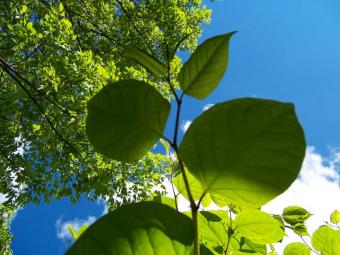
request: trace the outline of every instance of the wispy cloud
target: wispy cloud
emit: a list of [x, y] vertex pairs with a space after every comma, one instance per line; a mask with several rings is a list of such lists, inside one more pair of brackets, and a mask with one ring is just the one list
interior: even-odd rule
[[66, 240], [66, 241], [72, 239], [72, 238], [67, 226], [71, 224], [73, 228], [78, 231], [81, 226], [85, 224], [89, 226], [90, 225], [96, 220], [96, 217], [92, 216], [88, 216], [87, 219], [79, 219], [77, 218], [73, 220], [67, 221], [63, 221], [62, 217], [61, 215], [55, 223], [55, 225], [57, 232], [57, 236], [59, 239]]
[[183, 121], [181, 127], [182, 132], [185, 133], [191, 124], [193, 122], [189, 120], [185, 120], [187, 121]]
[[213, 104], [207, 104], [203, 107], [203, 111], [205, 111], [209, 109], [213, 106], [215, 105]]

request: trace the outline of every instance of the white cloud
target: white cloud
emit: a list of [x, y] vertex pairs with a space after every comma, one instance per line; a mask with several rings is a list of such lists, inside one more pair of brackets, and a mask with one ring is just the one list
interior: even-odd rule
[[[291, 205], [298, 205], [303, 207], [313, 214], [307, 222], [306, 222], [309, 232], [312, 233], [321, 225], [329, 220], [329, 215], [336, 209], [340, 209], [340, 177], [339, 172], [340, 152], [333, 151], [331, 157], [325, 158], [318, 154], [313, 147], [308, 147], [306, 155], [299, 178], [294, 182], [288, 190], [263, 207], [264, 211], [275, 214], [281, 214], [283, 209], [284, 208]], [[277, 250], [281, 253], [286, 244], [295, 241], [300, 241], [302, 240], [290, 231], [281, 245], [276, 245]]]
[[183, 133], [185, 133], [191, 124], [193, 122], [189, 120], [187, 120], [183, 122], [181, 126], [181, 131], [182, 129]]
[[62, 217], [58, 217], [60, 218], [55, 222], [55, 226], [57, 230], [57, 236], [59, 239], [68, 240], [72, 239], [72, 238], [67, 226], [71, 224], [73, 228], [78, 231], [81, 226], [85, 224], [89, 226], [90, 225], [96, 220], [96, 217], [92, 216], [88, 216], [87, 219], [79, 219], [77, 218], [73, 220], [69, 221], [63, 221]]
[[5, 194], [1, 193], [0, 194], [0, 203], [3, 203], [7, 201], [7, 196]]
[[215, 105], [213, 104], [207, 104], [203, 107], [203, 111], [205, 111], [209, 109], [213, 106]]

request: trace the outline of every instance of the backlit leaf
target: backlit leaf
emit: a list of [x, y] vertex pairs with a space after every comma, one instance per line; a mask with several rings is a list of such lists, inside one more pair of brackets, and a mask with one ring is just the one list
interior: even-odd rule
[[243, 98], [217, 104], [195, 119], [185, 134], [179, 149], [179, 154], [189, 170], [200, 182], [205, 191], [209, 193], [214, 201], [214, 195], [221, 196], [226, 200], [226, 204], [236, 204], [256, 208], [260, 207], [287, 189], [296, 178], [300, 170], [305, 153], [306, 144], [303, 131], [298, 121], [292, 104], [268, 100], [249, 98]]
[[336, 255], [340, 254], [340, 232], [339, 230], [337, 231], [333, 229], [328, 226], [322, 226], [312, 234], [312, 244], [314, 248], [318, 251], [320, 251], [322, 255]]
[[[202, 243], [204, 243], [208, 248], [214, 252], [214, 248], [218, 249], [219, 246], [222, 250], [225, 250], [227, 245], [228, 239], [228, 234], [227, 230], [230, 223], [229, 215], [228, 211], [219, 210], [217, 211], [202, 211], [198, 213], [198, 221], [199, 235]], [[239, 245], [237, 239], [231, 238], [229, 245], [229, 251], [235, 251], [239, 249]]]
[[297, 206], [290, 206], [285, 208], [284, 207], [283, 213], [282, 215], [284, 220], [288, 223], [292, 225], [299, 223], [304, 223], [311, 215], [307, 210], [301, 207]]
[[[186, 173], [188, 181], [190, 188], [190, 190], [194, 200], [197, 201], [200, 199], [204, 191], [203, 187], [200, 183], [190, 172], [186, 170]], [[173, 179], [173, 183], [177, 189], [179, 193], [183, 195], [188, 201], [189, 199], [186, 189], [182, 173], [181, 173], [174, 178]], [[211, 199], [210, 194], [205, 194], [205, 195], [202, 201], [202, 206], [207, 207], [211, 204]]]
[[108, 255], [132, 255], [136, 254], [141, 255], [159, 254], [176, 255], [192, 255], [192, 244], [194, 236], [193, 226], [191, 220], [186, 216], [167, 206], [154, 202], [142, 202], [142, 203], [126, 205], [109, 213], [101, 218], [88, 228], [84, 233], [68, 251], [65, 255]]
[[288, 244], [286, 247], [285, 247], [283, 255], [310, 255], [311, 253], [310, 249], [304, 244], [302, 243], [296, 242]]
[[229, 41], [231, 37], [235, 32], [232, 32], [227, 34], [214, 37], [207, 40], [200, 45], [191, 56], [189, 60], [184, 64], [179, 75], [179, 79], [181, 87], [185, 94], [201, 99], [203, 99], [209, 95], [219, 84], [227, 68], [228, 62], [228, 55]]
[[135, 161], [140, 159], [162, 136], [170, 108], [169, 102], [162, 97], [154, 88], [140, 81], [132, 80], [124, 80], [106, 86], [95, 96], [88, 102], [88, 113], [86, 130], [90, 141], [96, 150], [106, 156], [116, 160], [125, 161]]
[[330, 219], [331, 223], [336, 224], [340, 223], [340, 211], [336, 210], [334, 210], [330, 216]]
[[235, 227], [238, 232], [243, 236], [249, 239], [253, 242], [259, 244], [268, 244], [276, 242], [280, 240], [284, 237], [285, 233], [281, 228], [281, 226], [279, 222], [271, 216], [266, 213], [258, 210], [246, 210], [248, 211], [243, 211], [236, 215], [235, 222]]
[[125, 46], [125, 53], [130, 57], [136, 60], [137, 61], [157, 77], [161, 77], [166, 75], [167, 69], [164, 65], [155, 58], [147, 53], [135, 47], [131, 46]]

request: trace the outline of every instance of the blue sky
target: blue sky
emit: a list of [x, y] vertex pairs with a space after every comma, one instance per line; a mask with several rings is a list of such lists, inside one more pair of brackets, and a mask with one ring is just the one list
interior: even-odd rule
[[[212, 2], [206, 1], [209, 7], [213, 9], [211, 24], [203, 26], [204, 31], [200, 41], [215, 35], [237, 30], [239, 32], [233, 37], [230, 47], [229, 69], [220, 86], [206, 99], [202, 101], [187, 97], [184, 103], [181, 124], [192, 120], [201, 113], [204, 106], [234, 98], [245, 97], [267, 98], [294, 103], [299, 118], [305, 130], [308, 145], [313, 147], [309, 147], [308, 161], [305, 165], [306, 179], [301, 178], [301, 184], [294, 186], [295, 192], [303, 191], [308, 193], [312, 180], [316, 183], [323, 183], [329, 194], [328, 199], [333, 200], [333, 206], [340, 206], [339, 196], [334, 195], [340, 190], [337, 172], [338, 148], [340, 144], [340, 19], [340, 2], [336, 0], [256, 0], [225, 0]], [[74, 206], [66, 198], [59, 201], [54, 201], [50, 204], [29, 205], [18, 212], [12, 226], [14, 239], [12, 247], [15, 255], [60, 255], [65, 251], [67, 244], [60, 228], [58, 238], [58, 226], [69, 221], [89, 220], [102, 214], [104, 207], [101, 203], [90, 203], [84, 200]], [[170, 118], [169, 127], [173, 127], [173, 118]], [[333, 183], [322, 182], [330, 177]], [[286, 199], [282, 204], [291, 202]], [[301, 201], [296, 202], [303, 203], [301, 194]], [[322, 220], [323, 215], [317, 219]]]

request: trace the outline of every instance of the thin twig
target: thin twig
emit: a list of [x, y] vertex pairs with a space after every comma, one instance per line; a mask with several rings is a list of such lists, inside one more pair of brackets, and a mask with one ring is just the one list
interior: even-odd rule
[[52, 122], [48, 116], [46, 114], [43, 108], [38, 102], [32, 95], [29, 91], [21, 82], [18, 78], [19, 77], [20, 79], [20, 76], [17, 77], [15, 72], [14, 74], [11, 69], [9, 70], [6, 68], [8, 64], [5, 61], [6, 66], [3, 65], [3, 60], [0, 56], [0, 64], [4, 71], [12, 77], [23, 90], [38, 108], [42, 115], [54, 132], [59, 138], [62, 142], [66, 144], [71, 150], [77, 154], [78, 154], [78, 152], [74, 147], [74, 146], [70, 144], [70, 142], [65, 139], [61, 134], [54, 126]]
[[22, 81], [24, 82], [41, 96], [54, 105], [64, 113], [70, 115], [69, 111], [68, 111], [61, 106], [55, 101], [46, 95], [41, 91], [35, 87], [32, 83], [21, 75], [16, 71], [0, 56], [0, 64], [4, 71], [9, 74], [12, 78], [15, 77], [17, 82], [19, 82], [22, 86], [24, 85], [20, 82]]
[[146, 39], [137, 27], [133, 21], [131, 17], [128, 13], [126, 9], [124, 7], [121, 1], [119, 0], [117, 0], [118, 3], [120, 7], [124, 13], [127, 17], [129, 21], [130, 22], [137, 33], [142, 39], [146, 46], [149, 50], [152, 55], [154, 55], [153, 52], [152, 47], [151, 47]]

